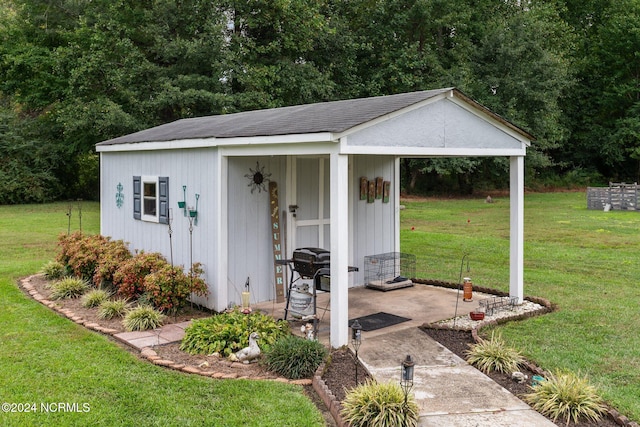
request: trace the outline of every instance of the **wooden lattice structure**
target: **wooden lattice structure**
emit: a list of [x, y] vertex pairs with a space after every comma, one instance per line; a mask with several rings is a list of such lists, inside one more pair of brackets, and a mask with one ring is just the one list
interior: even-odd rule
[[638, 210], [638, 187], [637, 183], [630, 184], [624, 183], [613, 183], [609, 182], [609, 187], [587, 187], [587, 205], [588, 209], [597, 210]]

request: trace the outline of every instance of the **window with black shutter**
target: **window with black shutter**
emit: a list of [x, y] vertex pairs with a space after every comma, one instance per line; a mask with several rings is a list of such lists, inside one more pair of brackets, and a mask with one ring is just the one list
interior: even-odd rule
[[169, 177], [145, 176], [133, 176], [134, 219], [146, 221], [168, 224], [169, 220]]

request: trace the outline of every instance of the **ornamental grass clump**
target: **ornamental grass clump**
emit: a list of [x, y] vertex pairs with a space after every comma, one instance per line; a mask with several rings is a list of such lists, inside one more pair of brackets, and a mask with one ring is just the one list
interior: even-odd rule
[[352, 427], [379, 427], [396, 426], [400, 427], [409, 426], [413, 427], [417, 425], [419, 417], [419, 409], [413, 396], [409, 394], [406, 398], [400, 385], [394, 382], [380, 383], [370, 380], [348, 391], [343, 401], [341, 414], [344, 420]]
[[493, 371], [505, 373], [511, 373], [518, 370], [519, 366], [524, 363], [524, 359], [520, 352], [506, 345], [500, 334], [493, 331], [489, 340], [482, 340], [481, 342], [471, 345], [469, 350], [466, 351], [468, 362], [484, 373], [488, 373]]
[[99, 306], [110, 297], [110, 293], [103, 289], [93, 289], [88, 292], [82, 296], [82, 306], [86, 308], [93, 308]]
[[130, 306], [129, 300], [122, 298], [116, 298], [118, 299], [104, 301], [99, 305], [98, 312], [98, 317], [102, 319], [110, 319], [123, 317], [127, 312]]
[[128, 331], [143, 331], [157, 328], [162, 325], [165, 316], [160, 312], [151, 306], [147, 305], [141, 305], [143, 306], [138, 306], [128, 311], [125, 315], [123, 320], [123, 324], [127, 332]]
[[73, 299], [82, 296], [90, 287], [89, 283], [84, 279], [73, 277], [65, 277], [51, 285], [51, 299], [55, 300], [66, 299]]
[[524, 395], [524, 400], [532, 406], [532, 408], [556, 421], [558, 418], [566, 420], [567, 427], [572, 420], [576, 424], [583, 419], [597, 422], [606, 409], [602, 400], [595, 388], [589, 384], [586, 378], [570, 372], [557, 372], [551, 374], [537, 385], [532, 388], [532, 392]]
[[298, 379], [311, 377], [327, 355], [327, 351], [323, 345], [317, 341], [303, 339], [293, 335], [289, 335], [278, 340], [265, 355], [265, 363], [268, 369], [281, 375], [289, 379]]
[[65, 268], [63, 264], [57, 261], [50, 261], [42, 267], [42, 272], [47, 280], [56, 280], [62, 278], [65, 274]]

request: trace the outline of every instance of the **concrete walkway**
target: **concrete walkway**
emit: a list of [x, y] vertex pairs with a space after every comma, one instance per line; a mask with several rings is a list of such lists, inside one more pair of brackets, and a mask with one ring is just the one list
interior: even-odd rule
[[184, 330], [190, 323], [190, 321], [166, 325], [160, 328], [152, 330], [144, 331], [124, 332], [115, 334], [112, 336], [120, 341], [136, 349], [141, 350], [146, 347], [151, 347], [168, 344], [181, 341], [184, 336]]
[[363, 342], [359, 352], [359, 358], [378, 382], [400, 382], [400, 364], [407, 354], [411, 355], [415, 363], [413, 394], [419, 407], [420, 418], [419, 427], [495, 427], [506, 426], [513, 427], [556, 426], [505, 389], [414, 326], [373, 337]]

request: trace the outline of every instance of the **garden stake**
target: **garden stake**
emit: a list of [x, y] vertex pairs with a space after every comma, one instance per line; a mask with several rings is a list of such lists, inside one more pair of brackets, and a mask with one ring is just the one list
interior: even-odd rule
[[174, 264], [173, 259], [172, 236], [172, 230], [171, 226], [173, 221], [172, 208], [169, 208], [168, 213], [168, 231], [170, 247], [170, 259], [171, 265], [173, 268]]
[[78, 199], [79, 223], [79, 227], [81, 233], [82, 231], [82, 203], [81, 205], [82, 199]]
[[66, 215], [67, 215], [68, 219], [68, 228], [67, 235], [71, 234], [70, 233], [70, 226], [72, 213], [72, 209], [73, 205], [70, 203], [69, 203]]
[[190, 272], [189, 276], [190, 280], [190, 286], [192, 286], [193, 278], [193, 241], [192, 237], [193, 231], [193, 223], [195, 218], [190, 216], [188, 216], [189, 224], [189, 232], [190, 250], [189, 248], [190, 256]]
[[469, 263], [468, 254], [464, 254], [461, 261], [460, 273], [457, 290], [456, 303], [454, 315], [454, 319], [453, 326], [455, 329], [457, 315], [458, 303], [460, 292], [460, 291], [462, 284], [462, 279], [463, 269], [465, 260], [466, 258], [467, 264], [467, 268], [466, 272], [469, 273], [470, 271]]

